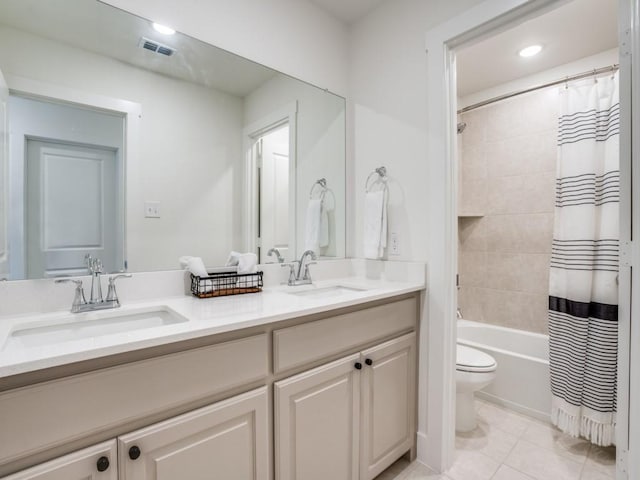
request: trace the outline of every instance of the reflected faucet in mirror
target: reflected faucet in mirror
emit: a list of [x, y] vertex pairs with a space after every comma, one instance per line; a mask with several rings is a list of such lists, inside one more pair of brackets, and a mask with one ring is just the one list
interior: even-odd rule
[[275, 255], [277, 260], [277, 263], [284, 263], [284, 258], [281, 254], [279, 250], [276, 248], [272, 248], [267, 252], [267, 256], [270, 256]]

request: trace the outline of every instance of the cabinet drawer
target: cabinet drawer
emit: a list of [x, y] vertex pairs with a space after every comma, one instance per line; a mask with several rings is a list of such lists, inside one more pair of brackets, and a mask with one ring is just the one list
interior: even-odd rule
[[250, 337], [70, 377], [9, 391], [0, 395], [0, 465], [80, 438], [125, 425], [131, 421], [155, 414], [265, 378], [268, 373], [268, 343], [266, 333]]
[[415, 328], [418, 314], [418, 305], [416, 296], [391, 303], [279, 330], [274, 331], [274, 372], [278, 373], [353, 349], [370, 342]]
[[[56, 459], [3, 478], [2, 480], [118, 480], [117, 453], [117, 444], [115, 439], [80, 450]], [[98, 466], [99, 460], [101, 462], [99, 471]]]

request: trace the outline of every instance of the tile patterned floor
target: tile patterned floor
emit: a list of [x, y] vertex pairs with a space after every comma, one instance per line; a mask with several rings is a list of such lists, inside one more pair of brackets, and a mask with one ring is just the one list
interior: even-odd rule
[[375, 480], [610, 480], [615, 479], [615, 449], [596, 447], [585, 441], [567, 436], [548, 424], [487, 402], [477, 400], [478, 427], [474, 431], [456, 436], [456, 459], [453, 467], [444, 474], [436, 474], [417, 462], [410, 463], [402, 458], [380, 475]]

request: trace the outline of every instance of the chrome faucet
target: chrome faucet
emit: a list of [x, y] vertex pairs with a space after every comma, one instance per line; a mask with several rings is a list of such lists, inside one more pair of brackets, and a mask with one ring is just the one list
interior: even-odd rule
[[277, 263], [284, 263], [284, 257], [283, 257], [278, 249], [279, 248], [272, 248], [267, 252], [267, 256], [270, 256], [275, 255], [277, 260]]
[[108, 291], [106, 299], [103, 299], [101, 286], [102, 262], [98, 259], [87, 254], [85, 258], [89, 272], [92, 277], [90, 300], [87, 302], [84, 295], [83, 282], [79, 280], [63, 278], [55, 280], [55, 283], [74, 283], [76, 286], [74, 299], [72, 304], [71, 313], [76, 313], [115, 308], [121, 307], [115, 287], [115, 281], [120, 278], [130, 278], [132, 274], [117, 274], [108, 278]]
[[92, 277], [91, 286], [90, 299], [88, 303], [91, 304], [102, 303], [103, 301], [100, 276], [103, 272], [103, 268], [102, 261], [97, 258], [93, 258], [90, 254], [86, 254], [85, 257], [87, 268]]
[[[282, 263], [281, 267], [288, 266], [290, 269], [288, 283], [289, 286], [294, 286], [311, 284], [312, 280], [310, 275], [309, 266], [317, 263], [317, 258], [315, 252], [311, 250], [306, 250], [302, 255], [300, 259], [289, 263]], [[306, 261], [307, 257], [310, 257], [312, 261]], [[304, 268], [304, 274], [303, 271], [303, 266]]]

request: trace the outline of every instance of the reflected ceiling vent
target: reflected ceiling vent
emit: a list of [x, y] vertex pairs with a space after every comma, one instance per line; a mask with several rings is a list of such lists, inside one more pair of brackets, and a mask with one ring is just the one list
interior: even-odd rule
[[151, 51], [160, 54], [167, 56], [172, 56], [176, 51], [175, 49], [166, 45], [144, 37], [140, 39], [139, 45], [140, 47]]

